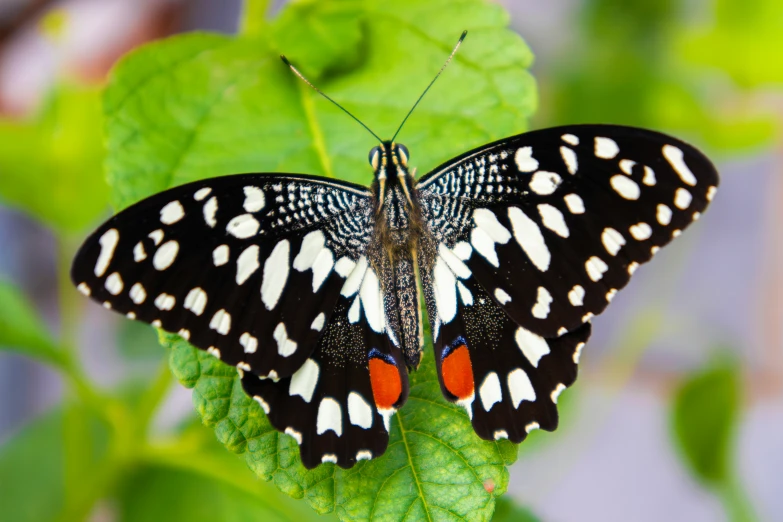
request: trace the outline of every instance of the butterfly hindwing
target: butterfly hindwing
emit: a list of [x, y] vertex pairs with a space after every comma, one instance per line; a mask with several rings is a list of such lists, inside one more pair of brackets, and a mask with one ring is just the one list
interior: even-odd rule
[[[456, 292], [459, 306], [454, 318], [440, 327], [434, 340], [435, 359], [442, 391], [445, 398], [466, 408], [471, 418], [474, 429], [479, 436], [488, 440], [507, 438], [514, 442], [520, 442], [534, 429], [555, 430], [558, 422], [556, 405], [559, 394], [574, 382], [581, 351], [590, 334], [590, 323], [582, 325], [574, 331], [559, 337], [546, 339], [516, 324], [481, 285], [472, 278], [460, 283], [462, 287]], [[424, 285], [431, 285], [429, 277], [423, 276]], [[428, 303], [431, 315], [439, 313]]]
[[86, 240], [73, 263], [72, 278], [78, 289], [111, 309], [178, 334], [229, 363], [261, 376], [280, 377], [291, 375], [308, 358], [332, 313], [341, 288], [356, 265], [372, 233], [368, 190], [354, 185], [305, 176], [252, 174], [221, 177], [197, 182], [161, 192], [117, 214]]
[[[618, 290], [626, 285], [635, 269], [697, 218], [713, 197], [719, 179], [710, 161], [694, 148], [669, 136], [646, 130], [606, 125], [579, 125], [536, 131], [512, 137], [467, 153], [442, 166], [420, 180], [417, 187], [425, 219], [440, 249], [445, 248], [459, 261], [467, 277], [474, 277], [518, 324], [539, 335], [552, 338], [575, 329], [602, 311]], [[450, 303], [439, 308], [453, 309]]]
[[296, 373], [280, 380], [262, 379], [250, 373], [243, 373], [242, 380], [245, 391], [260, 403], [275, 429], [290, 435], [299, 443], [302, 462], [308, 469], [324, 462], [333, 462], [345, 468], [353, 466], [357, 461], [377, 457], [385, 452], [388, 442], [391, 416], [408, 398], [408, 377], [401, 351], [391, 343], [387, 335], [376, 332], [367, 325], [366, 314], [362, 306], [358, 320], [350, 316], [354, 299], [341, 296], [315, 350]]

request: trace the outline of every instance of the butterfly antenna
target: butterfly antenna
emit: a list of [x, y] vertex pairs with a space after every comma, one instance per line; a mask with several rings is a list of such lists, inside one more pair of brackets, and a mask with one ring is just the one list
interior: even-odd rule
[[279, 56], [285, 64], [287, 66], [292, 70], [294, 74], [300, 78], [304, 82], [318, 93], [331, 102], [340, 109], [357, 122], [378, 140], [379, 144], [384, 141], [366, 125], [346, 109], [319, 89], [308, 80], [304, 76], [301, 72], [292, 65], [284, 55]]
[[467, 34], [467, 29], [462, 34], [450, 55], [444, 64], [423, 92], [405, 117], [391, 140], [393, 142], [406, 122], [409, 117], [422, 99], [441, 74], [449, 64], [456, 53]]

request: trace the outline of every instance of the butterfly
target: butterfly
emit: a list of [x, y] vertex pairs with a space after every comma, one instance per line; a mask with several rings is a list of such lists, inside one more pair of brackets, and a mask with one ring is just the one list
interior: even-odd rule
[[560, 393], [574, 382], [581, 352], [590, 335], [591, 319], [601, 313], [638, 268], [700, 216], [719, 186], [716, 169], [702, 153], [680, 140], [653, 131], [614, 125], [572, 125], [518, 134], [466, 152], [416, 180], [408, 149], [393, 138], [373, 147], [368, 158], [374, 177], [370, 187], [315, 176], [277, 173], [228, 175], [182, 185], [146, 198], [109, 219], [86, 240], [74, 260], [71, 277], [78, 290], [112, 310], [175, 334], [237, 368], [244, 390], [260, 404], [274, 428], [295, 438], [307, 469], [329, 461], [345, 468], [385, 453], [392, 415], [405, 403], [409, 391], [408, 376], [421, 362], [423, 342], [422, 301], [429, 319], [438, 378], [444, 398], [465, 408], [475, 431], [482, 439], [521, 442], [533, 429], [555, 430], [558, 420], [556, 404]]

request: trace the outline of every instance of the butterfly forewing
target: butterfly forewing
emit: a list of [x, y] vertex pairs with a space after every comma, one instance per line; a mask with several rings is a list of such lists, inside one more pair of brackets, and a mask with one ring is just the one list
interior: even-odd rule
[[[475, 278], [516, 323], [543, 337], [555, 337], [574, 329], [602, 311], [620, 288], [626, 285], [632, 273], [699, 216], [713, 196], [718, 183], [717, 173], [708, 159], [692, 147], [676, 139], [655, 132], [610, 125], [581, 125], [541, 130], [509, 138], [468, 153], [444, 165], [418, 182], [423, 212], [445, 266], [459, 266], [466, 276]], [[451, 296], [451, 277], [436, 264], [433, 282], [435, 295]], [[453, 315], [454, 302], [445, 296], [435, 323], [447, 323]]]
[[197, 346], [248, 372], [274, 378], [292, 375], [307, 359], [332, 313], [341, 288], [355, 266], [372, 233], [368, 190], [360, 187], [306, 176], [249, 174], [217, 178], [189, 184], [157, 194], [119, 213], [94, 233], [84, 244], [73, 263], [72, 278], [78, 289], [106, 307], [178, 334]]

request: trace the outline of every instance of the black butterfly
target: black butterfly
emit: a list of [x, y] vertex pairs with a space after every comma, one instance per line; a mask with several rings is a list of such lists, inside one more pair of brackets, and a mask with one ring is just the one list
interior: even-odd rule
[[409, 168], [409, 152], [403, 144], [384, 140], [369, 153], [375, 179], [370, 187], [300, 174], [241, 174], [198, 181], [159, 193], [115, 215], [86, 240], [73, 263], [72, 280], [79, 290], [110, 309], [179, 335], [238, 369], [245, 391], [260, 403], [274, 427], [296, 438], [306, 468], [330, 461], [347, 468], [386, 451], [391, 415], [403, 405], [408, 395], [408, 371], [418, 367], [423, 344], [421, 310], [422, 292], [432, 330], [437, 371], [444, 397], [465, 407], [478, 436], [521, 442], [532, 429], [556, 429], [558, 395], [575, 380], [580, 353], [590, 334], [590, 319], [603, 310], [639, 266], [701, 215], [716, 191], [719, 176], [710, 161], [692, 146], [653, 131], [610, 125], [576, 125], [530, 132], [491, 143], [452, 159], [417, 181]]

